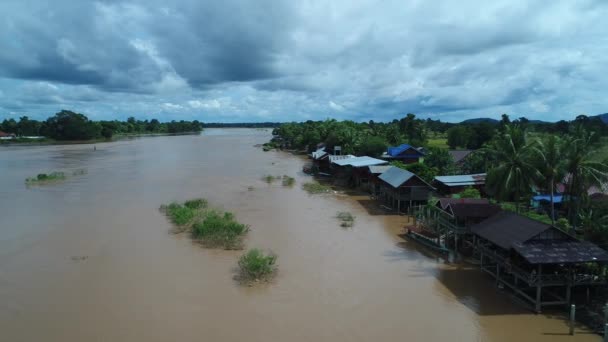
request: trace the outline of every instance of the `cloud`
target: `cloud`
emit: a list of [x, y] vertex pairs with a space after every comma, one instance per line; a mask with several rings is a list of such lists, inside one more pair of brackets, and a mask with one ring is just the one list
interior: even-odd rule
[[412, 111], [420, 116], [456, 121], [479, 116], [499, 117], [501, 113], [547, 120], [569, 119], [580, 113], [594, 114], [606, 112], [608, 101], [600, 91], [608, 86], [608, 66], [604, 61], [608, 51], [608, 26], [599, 24], [608, 14], [608, 3], [593, 0], [540, 2], [499, 0], [483, 3], [476, 1], [397, 1], [349, 0], [292, 2], [229, 0], [221, 2], [138, 0], [88, 2], [67, 0], [47, 1], [1, 1], [0, 7], [0, 116], [13, 112], [43, 118], [65, 107], [101, 118], [147, 117], [154, 115], [161, 119], [198, 119], [204, 121], [306, 120], [333, 117], [361, 120], [391, 120]]

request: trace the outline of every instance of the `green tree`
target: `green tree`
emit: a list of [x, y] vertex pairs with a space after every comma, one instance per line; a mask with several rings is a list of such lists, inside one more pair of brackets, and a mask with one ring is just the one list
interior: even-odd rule
[[424, 164], [430, 167], [437, 169], [440, 175], [448, 175], [453, 173], [455, 169], [455, 165], [452, 157], [447, 149], [435, 147], [428, 148], [429, 151], [424, 158]]
[[488, 171], [486, 182], [488, 190], [499, 200], [513, 200], [516, 204], [516, 211], [519, 211], [519, 206], [523, 196], [530, 193], [535, 180], [541, 177], [540, 173], [533, 163], [533, 147], [527, 143], [525, 131], [516, 126], [507, 125], [505, 128], [505, 133], [497, 137], [491, 145], [484, 149], [496, 161], [494, 167]]
[[470, 138], [470, 133], [466, 126], [460, 125], [452, 127], [447, 130], [447, 142], [450, 148], [455, 149], [461, 147], [466, 147], [468, 142]]
[[566, 150], [563, 154], [566, 161], [565, 166], [565, 170], [568, 175], [567, 179], [568, 199], [568, 215], [573, 225], [576, 225], [577, 215], [582, 202], [586, 201], [587, 197], [587, 191], [592, 185], [600, 186], [608, 181], [608, 166], [604, 163], [595, 160], [595, 150], [592, 143], [594, 134], [581, 130], [577, 135], [566, 140]]
[[542, 188], [547, 189], [550, 193], [550, 201], [551, 213], [550, 213], [552, 224], [555, 224], [555, 214], [554, 193], [556, 189], [557, 182], [561, 181], [565, 175], [566, 162], [563, 155], [564, 151], [563, 141], [557, 135], [549, 135], [543, 139], [537, 139], [534, 150], [539, 158], [536, 159], [536, 168], [540, 171], [541, 177], [537, 179], [537, 184]]
[[89, 120], [85, 115], [66, 110], [63, 110], [46, 120], [47, 130], [47, 134], [51, 137], [58, 140], [87, 140], [99, 137], [101, 133], [101, 125]]
[[481, 198], [481, 194], [480, 194], [479, 190], [476, 189], [471, 187], [468, 187], [458, 194], [460, 198], [472, 198], [477, 199]]
[[375, 157], [379, 156], [387, 149], [387, 145], [384, 139], [378, 136], [369, 136], [365, 137], [358, 148], [357, 154], [361, 155], [365, 155]]

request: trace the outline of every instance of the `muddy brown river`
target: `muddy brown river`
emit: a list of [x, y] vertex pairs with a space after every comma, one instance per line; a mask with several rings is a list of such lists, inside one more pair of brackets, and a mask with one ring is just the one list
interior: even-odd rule
[[[269, 140], [270, 131], [240, 129], [210, 130], [199, 136], [153, 137], [128, 140], [92, 145], [0, 147], [0, 341], [68, 342], [99, 341], [350, 341], [600, 341], [599, 337], [578, 327], [576, 336], [568, 336], [568, 326], [560, 315], [535, 315], [513, 303], [509, 296], [497, 290], [493, 281], [471, 266], [452, 264], [397, 236], [407, 218], [383, 213], [374, 202], [362, 195], [308, 195], [299, 185], [310, 178], [300, 173], [304, 159], [279, 152], [265, 152], [253, 146]], [[232, 277], [240, 251], [207, 250], [191, 242], [189, 237], [169, 234], [170, 224], [158, 210], [160, 204], [204, 196], [216, 207], [235, 212], [239, 220], [252, 226], [245, 245], [273, 251], [278, 255], [279, 273], [272, 283], [252, 287], [239, 286]], [[71, 171], [84, 168], [89, 172], [52, 185], [26, 188], [24, 178], [51, 170]], [[260, 178], [266, 174], [295, 176], [297, 183], [293, 188], [265, 184]], [[349, 211], [356, 216], [355, 226], [349, 229], [342, 228], [334, 217], [338, 211]]]

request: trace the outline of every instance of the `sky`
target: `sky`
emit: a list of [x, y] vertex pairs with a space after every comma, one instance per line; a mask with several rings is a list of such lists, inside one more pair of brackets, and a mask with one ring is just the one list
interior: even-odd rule
[[608, 0], [551, 1], [515, 0], [474, 1], [340, 0], [234, 0], [212, 1], [191, 0], [99, 1], [73, 0], [1, 0], [0, 5], [0, 119], [25, 116], [42, 120], [64, 108], [78, 112], [96, 120], [122, 119], [197, 120], [205, 122], [245, 122], [322, 120], [326, 118], [387, 121], [413, 113], [420, 117], [455, 122], [478, 117], [499, 118], [501, 114], [550, 121], [608, 112]]

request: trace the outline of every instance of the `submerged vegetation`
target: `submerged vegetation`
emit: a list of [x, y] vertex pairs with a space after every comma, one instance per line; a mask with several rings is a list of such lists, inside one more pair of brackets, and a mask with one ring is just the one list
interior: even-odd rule
[[319, 182], [312, 182], [307, 182], [302, 185], [302, 188], [310, 194], [317, 194], [328, 193], [332, 190], [330, 186], [318, 183]]
[[279, 176], [274, 176], [269, 174], [262, 177], [262, 180], [267, 183], [270, 184], [271, 184], [276, 180], [280, 178]]
[[213, 209], [209, 209], [208, 202], [204, 199], [193, 199], [180, 204], [175, 202], [168, 205], [161, 206], [160, 209], [171, 221], [175, 225], [174, 232], [178, 233], [190, 231], [193, 239], [200, 242], [206, 247], [213, 248], [236, 249], [242, 248], [242, 240], [244, 236], [249, 230], [249, 226], [237, 222], [233, 214], [229, 212], [222, 212]]
[[[68, 174], [65, 172], [59, 171], [55, 171], [50, 173], [41, 173], [34, 177], [28, 177], [25, 181], [27, 185], [42, 185], [62, 181], [68, 178]], [[79, 169], [74, 171], [69, 175], [76, 176], [88, 174], [86, 169]]]
[[285, 186], [290, 187], [294, 185], [295, 185], [295, 178], [285, 175], [283, 175], [282, 178], [282, 185]]
[[351, 227], [354, 225], [355, 217], [349, 212], [338, 212], [336, 216], [336, 217], [340, 222], [340, 226], [346, 228]]
[[207, 247], [213, 248], [236, 249], [242, 249], [242, 238], [249, 229], [247, 225], [239, 223], [235, 219], [233, 214], [229, 212], [222, 213], [214, 210], [206, 212], [203, 219], [193, 224], [192, 229], [192, 237], [200, 241]]
[[250, 250], [239, 258], [238, 265], [239, 272], [238, 276], [238, 280], [243, 283], [249, 283], [257, 281], [268, 281], [276, 274], [276, 264], [277, 256], [272, 253], [266, 253], [256, 248]]
[[39, 174], [35, 177], [31, 177], [26, 179], [26, 183], [29, 184], [37, 184], [58, 181], [63, 180], [67, 177], [66, 176], [64, 172], [52, 172], [48, 174], [44, 173]]

